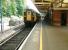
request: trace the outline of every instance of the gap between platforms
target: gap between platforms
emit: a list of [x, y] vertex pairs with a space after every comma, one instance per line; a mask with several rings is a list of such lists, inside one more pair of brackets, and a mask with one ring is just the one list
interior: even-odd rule
[[[21, 30], [22, 28], [19, 29], [15, 31], [11, 30], [16, 28], [16, 27], [11, 29], [10, 28], [11, 33], [10, 31], [11, 34], [9, 36], [5, 37], [3, 37], [5, 38], [0, 41], [0, 46], [7, 42], [9, 40], [16, 35], [21, 31], [23, 30]], [[26, 26], [23, 25], [20, 26], [19, 27], [22, 27], [23, 26], [23, 28]], [[17, 29], [18, 27], [17, 25]], [[8, 31], [9, 31], [10, 30], [8, 30]], [[6, 30], [6, 32], [7, 32], [7, 31]]]

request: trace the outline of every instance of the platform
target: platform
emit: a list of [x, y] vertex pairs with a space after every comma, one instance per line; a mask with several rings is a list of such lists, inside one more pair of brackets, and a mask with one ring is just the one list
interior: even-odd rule
[[43, 48], [42, 50], [68, 50], [68, 26], [61, 27], [51, 26], [46, 25], [44, 21], [42, 24], [43, 31], [42, 29], [42, 36]]
[[[68, 26], [64, 26], [64, 27], [61, 26], [61, 27], [57, 27], [57, 26], [51, 26], [46, 24], [45, 22], [43, 22], [41, 23], [41, 22], [36, 23], [36, 25], [33, 28], [25, 40], [24, 40], [24, 42], [21, 44], [20, 48], [18, 50], [40, 50], [40, 40], [42, 41], [42, 50], [68, 50]], [[39, 36], [42, 35], [42, 37]], [[41, 40], [40, 38], [42, 38]], [[43, 33], [41, 34], [41, 33]], [[42, 25], [41, 24], [42, 24]], [[42, 32], [41, 32], [42, 31]], [[1, 39], [0, 40], [1, 40]]]

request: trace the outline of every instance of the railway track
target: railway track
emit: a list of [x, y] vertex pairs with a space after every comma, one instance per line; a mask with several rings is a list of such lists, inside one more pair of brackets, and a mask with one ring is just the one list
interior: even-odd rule
[[18, 50], [18, 49], [25, 39], [26, 38], [33, 27], [34, 26], [30, 27], [26, 27], [20, 32], [9, 40], [7, 42], [0, 46], [0, 50]]

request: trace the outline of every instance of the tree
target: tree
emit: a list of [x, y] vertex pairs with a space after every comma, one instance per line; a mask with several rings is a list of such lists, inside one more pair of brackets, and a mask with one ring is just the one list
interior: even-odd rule
[[18, 16], [23, 15], [24, 8], [23, 10], [24, 7], [22, 6], [24, 6], [23, 1], [25, 0], [16, 0], [16, 2], [17, 14]]
[[6, 9], [7, 11], [7, 4], [6, 0], [2, 0], [2, 12], [3, 10], [2, 15], [5, 16], [6, 16], [6, 11], [7, 13]]
[[11, 0], [11, 4], [10, 7], [12, 15], [16, 15], [17, 9], [16, 8], [16, 4], [15, 0]]
[[16, 16], [25, 15], [23, 14], [24, 12], [24, 0], [2, 0], [2, 5], [3, 13], [2, 11], [3, 15], [4, 16], [8, 16], [8, 17], [12, 15], [18, 15]]

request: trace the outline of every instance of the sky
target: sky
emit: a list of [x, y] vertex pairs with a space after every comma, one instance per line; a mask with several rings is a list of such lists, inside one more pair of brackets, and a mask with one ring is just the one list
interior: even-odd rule
[[28, 8], [33, 10], [39, 14], [41, 14], [32, 1], [33, 0], [26, 0], [26, 5]]

